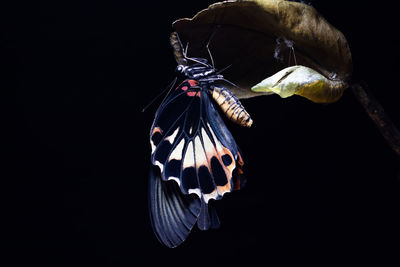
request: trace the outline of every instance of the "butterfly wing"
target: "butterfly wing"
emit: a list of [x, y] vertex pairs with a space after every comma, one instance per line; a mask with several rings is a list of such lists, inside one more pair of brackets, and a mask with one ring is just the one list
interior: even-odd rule
[[240, 188], [239, 179], [243, 162], [237, 145], [211, 101], [207, 91], [200, 88], [196, 80], [186, 80], [171, 93], [158, 110], [150, 132], [150, 141], [152, 148], [151, 162], [149, 199], [151, 219], [154, 231], [161, 242], [170, 247], [176, 246], [185, 240], [196, 222], [202, 231], [219, 225], [219, 221], [215, 211], [208, 206], [210, 199], [219, 200], [225, 193]]
[[150, 170], [149, 193], [149, 203], [150, 217], [153, 229], [159, 241], [170, 247], [175, 247], [184, 241], [190, 232], [193, 226], [196, 222], [201, 208], [201, 203], [198, 197], [191, 195], [183, 195], [175, 182], [163, 182], [160, 176], [160, 170], [155, 166], [151, 166]]

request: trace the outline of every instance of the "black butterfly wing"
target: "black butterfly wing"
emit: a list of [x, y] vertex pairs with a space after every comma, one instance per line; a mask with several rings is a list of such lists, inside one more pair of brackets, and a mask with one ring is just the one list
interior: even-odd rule
[[175, 182], [163, 182], [160, 176], [160, 171], [157, 166], [151, 166], [150, 169], [149, 194], [149, 203], [150, 217], [153, 229], [159, 241], [170, 247], [175, 247], [183, 242], [190, 232], [193, 226], [196, 222], [201, 208], [201, 203], [198, 197], [191, 195], [183, 195]]
[[151, 218], [153, 229], [160, 241], [170, 247], [175, 247], [185, 240], [196, 222], [201, 230], [219, 226], [219, 220], [214, 210], [208, 206], [210, 199], [218, 200], [226, 193], [238, 188], [241, 169], [243, 162], [237, 146], [211, 101], [207, 91], [199, 87], [197, 82], [193, 80], [186, 80], [172, 92], [158, 110], [150, 134], [150, 140], [152, 148], [150, 179], [149, 201]]

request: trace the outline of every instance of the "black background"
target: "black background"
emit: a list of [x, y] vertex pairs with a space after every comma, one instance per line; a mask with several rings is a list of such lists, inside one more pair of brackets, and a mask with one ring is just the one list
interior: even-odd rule
[[[217, 205], [222, 225], [222, 229], [204, 232], [195, 229], [183, 246], [169, 250], [158, 243], [152, 232], [147, 210], [147, 185], [150, 151], [148, 135], [157, 104], [142, 113], [141, 109], [173, 80], [175, 64], [168, 40], [172, 21], [182, 17], [190, 17], [214, 1], [65, 1], [38, 2], [17, 2], [1, 9], [1, 54], [3, 81], [2, 91], [7, 100], [2, 132], [8, 133], [3, 140], [6, 153], [5, 170], [11, 171], [1, 177], [6, 180], [3, 219], [10, 223], [4, 229], [10, 237], [4, 245], [11, 250], [12, 267], [24, 263], [58, 266], [217, 266], [304, 266], [314, 263], [324, 266], [332, 264], [377, 262], [381, 264], [399, 251], [398, 226], [400, 175], [399, 160], [348, 89], [339, 102], [329, 105], [317, 105], [299, 97], [282, 99], [277, 96], [263, 97], [241, 101], [254, 119], [254, 128], [243, 129], [228, 122], [228, 126], [243, 152], [248, 183], [244, 190], [227, 195]], [[399, 101], [395, 94], [398, 89], [399, 39], [395, 2], [341, 1], [311, 1], [312, 5], [332, 24], [345, 34], [353, 53], [354, 78], [365, 81], [396, 124], [400, 125]]]

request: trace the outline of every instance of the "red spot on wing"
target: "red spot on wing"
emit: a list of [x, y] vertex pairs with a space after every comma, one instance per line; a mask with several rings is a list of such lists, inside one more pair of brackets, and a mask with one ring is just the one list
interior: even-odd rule
[[[187, 94], [189, 97], [193, 97], [195, 96], [200, 97], [200, 92], [197, 90], [195, 90], [199, 88], [198, 87], [195, 89], [191, 90], [190, 91], [191, 87], [196, 87], [199, 83], [198, 81], [194, 80], [185, 80], [182, 84], [177, 87], [176, 89], [178, 89], [178, 88], [184, 91], [188, 91]], [[187, 85], [180, 86], [183, 84], [189, 84], [189, 86]]]
[[194, 80], [187, 80], [187, 81], [190, 85], [191, 86], [196, 86], [200, 83], [198, 81]]
[[195, 96], [200, 97], [200, 92], [199, 91], [195, 92], [197, 91], [190, 91], [186, 93], [188, 94], [187, 95], [190, 97], [194, 97]]

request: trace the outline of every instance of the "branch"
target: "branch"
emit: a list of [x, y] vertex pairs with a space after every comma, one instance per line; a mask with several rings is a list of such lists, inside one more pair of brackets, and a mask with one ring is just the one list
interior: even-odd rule
[[385, 112], [383, 108], [374, 96], [373, 96], [371, 91], [365, 86], [364, 87], [357, 83], [351, 84], [351, 89], [354, 95], [358, 100], [380, 131], [383, 136], [397, 155], [400, 156], [400, 132], [393, 123], [390, 119]]

